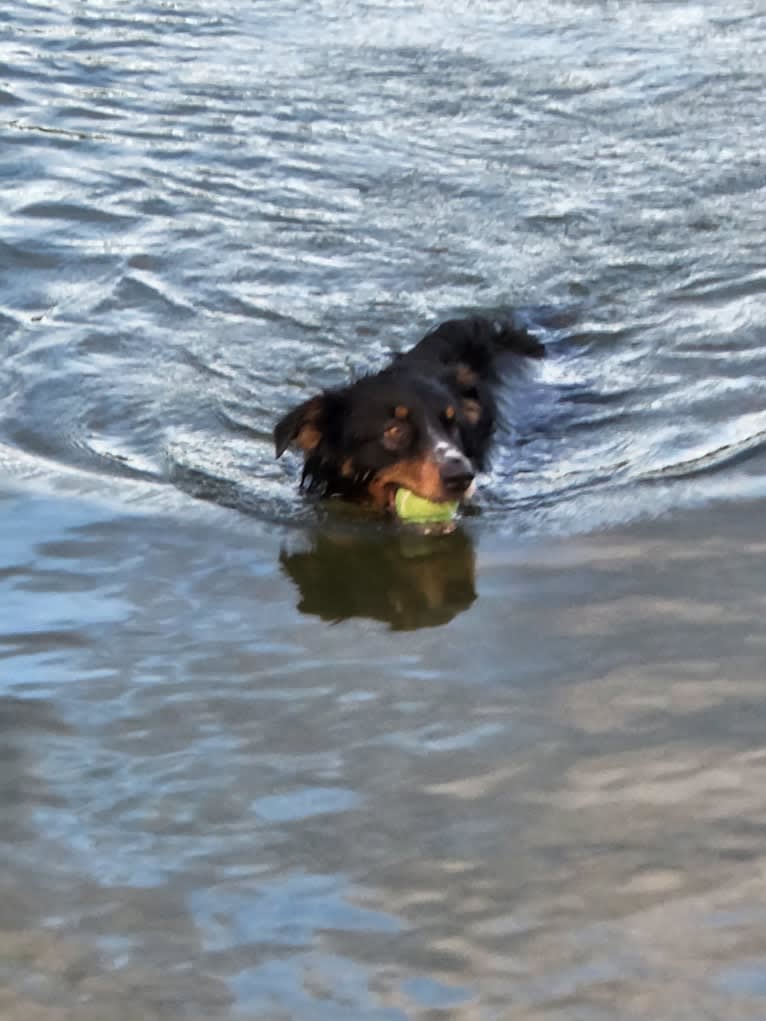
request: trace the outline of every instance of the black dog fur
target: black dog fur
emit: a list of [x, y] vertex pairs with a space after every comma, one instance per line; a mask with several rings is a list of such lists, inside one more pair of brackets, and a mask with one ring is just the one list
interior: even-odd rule
[[504, 322], [477, 316], [446, 321], [424, 336], [412, 350], [397, 356], [386, 369], [345, 386], [321, 392], [294, 408], [278, 422], [273, 432], [277, 458], [293, 443], [304, 452], [302, 485], [311, 492], [369, 504], [382, 511], [393, 511], [397, 489], [402, 487], [436, 503], [462, 499], [470, 492], [476, 471], [484, 467], [498, 416], [494, 394], [498, 379], [498, 357], [505, 352], [538, 359], [546, 353], [543, 344], [523, 328]]

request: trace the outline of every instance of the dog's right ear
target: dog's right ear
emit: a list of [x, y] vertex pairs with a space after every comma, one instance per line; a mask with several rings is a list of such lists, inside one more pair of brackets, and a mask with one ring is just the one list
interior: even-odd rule
[[322, 437], [320, 420], [322, 415], [324, 400], [324, 395], [317, 395], [302, 403], [286, 414], [276, 425], [274, 429], [274, 437], [276, 457], [279, 458], [290, 444], [294, 443], [305, 452], [309, 452], [317, 447]]

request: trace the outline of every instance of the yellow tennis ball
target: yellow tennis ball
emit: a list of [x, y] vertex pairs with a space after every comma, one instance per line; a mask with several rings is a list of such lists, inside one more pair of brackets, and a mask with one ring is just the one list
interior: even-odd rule
[[398, 516], [405, 522], [448, 522], [455, 516], [459, 501], [433, 502], [425, 499], [404, 488], [399, 488], [396, 493], [395, 505]]

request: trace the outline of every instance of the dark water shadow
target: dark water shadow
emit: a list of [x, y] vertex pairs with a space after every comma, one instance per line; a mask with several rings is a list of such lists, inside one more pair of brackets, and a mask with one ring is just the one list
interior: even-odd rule
[[393, 630], [411, 630], [444, 625], [469, 608], [477, 598], [475, 584], [475, 554], [471, 538], [459, 528], [454, 533], [430, 536], [407, 532], [367, 534], [341, 533], [319, 530], [311, 534], [309, 548], [293, 552], [283, 547], [280, 553], [280, 566], [299, 591], [298, 611], [332, 622], [338, 622], [352, 618], [368, 618], [386, 623]]
[[32, 805], [43, 808], [53, 805], [54, 798], [41, 775], [34, 752], [39, 743], [68, 734], [68, 729], [49, 704], [40, 699], [27, 699], [3, 692], [0, 696], [0, 802], [2, 809], [0, 816], [0, 842], [5, 845], [13, 845], [28, 839], [32, 827], [29, 820]]

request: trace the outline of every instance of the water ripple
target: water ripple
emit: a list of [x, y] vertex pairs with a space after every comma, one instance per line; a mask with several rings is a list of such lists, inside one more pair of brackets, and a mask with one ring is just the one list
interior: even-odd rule
[[[766, 294], [757, 208], [763, 181], [753, 131], [758, 118], [758, 20], [718, 21], [675, 12], [659, 40], [656, 10], [612, 12], [613, 45], [598, 43], [589, 14], [522, 11], [516, 29], [522, 45], [500, 40], [492, 4], [474, 21], [402, 7], [394, 26], [369, 7], [338, 36], [337, 10], [290, 11], [290, 38], [277, 11], [211, 11], [205, 3], [178, 8], [117, 7], [107, 2], [96, 12], [51, 12], [34, 3], [8, 16], [19, 38], [0, 45], [5, 84], [0, 100], [9, 110], [0, 174], [15, 183], [5, 200], [4, 281], [0, 312], [16, 351], [5, 369], [3, 436], [52, 471], [56, 464], [157, 479], [270, 519], [275, 512], [302, 517], [292, 461], [275, 470], [267, 441], [274, 419], [292, 400], [384, 363], [387, 351], [411, 344], [438, 317], [469, 309], [527, 304], [553, 355], [540, 376], [504, 392], [508, 421], [482, 499], [486, 511], [512, 511], [522, 528], [536, 527], [536, 506], [572, 525], [571, 495], [628, 490], [623, 507], [650, 514], [644, 481], [685, 479], [677, 500], [704, 500], [709, 477], [760, 464], [760, 429], [749, 426], [764, 360], [763, 341], [754, 332]], [[49, 71], [44, 81], [31, 66], [34, 45]], [[544, 306], [566, 311], [562, 327], [547, 322]], [[724, 124], [736, 127], [722, 151]], [[578, 529], [598, 523], [583, 512]], [[227, 61], [211, 57], [223, 43]], [[748, 382], [730, 383], [746, 367]]]

